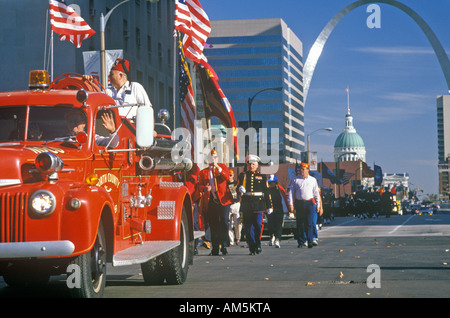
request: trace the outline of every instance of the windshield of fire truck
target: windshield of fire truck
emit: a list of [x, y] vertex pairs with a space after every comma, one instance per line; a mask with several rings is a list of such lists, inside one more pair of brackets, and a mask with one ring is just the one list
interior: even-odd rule
[[[52, 140], [56, 138], [67, 137], [76, 134], [77, 129], [85, 130], [87, 121], [85, 113], [79, 109], [70, 107], [40, 106], [31, 106], [28, 108], [25, 106], [0, 107], [0, 142], [17, 141], [21, 141], [25, 140], [25, 133], [27, 130], [27, 135], [26, 140], [40, 141], [39, 140], [45, 141]], [[27, 109], [29, 113], [28, 127], [25, 127], [26, 123]]]

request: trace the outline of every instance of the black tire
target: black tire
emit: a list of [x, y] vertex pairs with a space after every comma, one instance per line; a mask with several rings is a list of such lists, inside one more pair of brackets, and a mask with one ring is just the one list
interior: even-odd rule
[[189, 232], [188, 221], [186, 213], [184, 206], [183, 209], [181, 218], [180, 231], [180, 245], [168, 252], [162, 255], [162, 261], [164, 273], [166, 280], [167, 284], [174, 285], [179, 285], [184, 283], [187, 277], [189, 265], [189, 261], [193, 256], [190, 254], [194, 251], [190, 248], [189, 239]]
[[163, 270], [162, 259], [161, 257], [156, 257], [146, 262], [141, 264], [141, 268], [145, 284], [150, 285], [162, 285], [164, 282], [165, 278]]
[[75, 287], [70, 289], [72, 296], [78, 298], [101, 298], [104, 292], [106, 280], [106, 240], [102, 222], [100, 222], [95, 243], [93, 247], [90, 251], [75, 258], [71, 263], [72, 264], [79, 266], [80, 271], [80, 284], [79, 288]]

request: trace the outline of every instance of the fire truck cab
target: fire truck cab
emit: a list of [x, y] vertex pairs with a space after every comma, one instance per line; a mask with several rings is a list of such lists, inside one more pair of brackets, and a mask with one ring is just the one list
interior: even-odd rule
[[[144, 281], [150, 284], [182, 284], [186, 279], [189, 265], [193, 263], [194, 239], [203, 233], [193, 231], [193, 217], [191, 197], [182, 177], [192, 168], [192, 162], [184, 157], [184, 151], [189, 149], [189, 144], [153, 135], [154, 127], [153, 109], [147, 105], [132, 105], [138, 108], [136, 119], [120, 117], [114, 100], [102, 91], [98, 82], [87, 81], [77, 74], [67, 74], [49, 84], [46, 71], [30, 72], [30, 90], [0, 93], [0, 274], [8, 285], [26, 285], [47, 282], [51, 275], [67, 274], [74, 282], [67, 284], [71, 293], [78, 297], [102, 297], [105, 286], [107, 262], [117, 266], [141, 264]], [[112, 133], [104, 129], [102, 117], [107, 112], [114, 120], [116, 131]], [[73, 135], [73, 125], [84, 124], [84, 130]]]

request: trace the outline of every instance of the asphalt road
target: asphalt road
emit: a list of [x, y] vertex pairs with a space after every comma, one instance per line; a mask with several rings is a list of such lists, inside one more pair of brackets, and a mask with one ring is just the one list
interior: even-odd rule
[[[245, 299], [320, 298], [326, 297], [333, 298], [437, 298], [450, 296], [450, 213], [443, 212], [431, 216], [427, 215], [382, 217], [363, 220], [351, 217], [338, 217], [329, 225], [324, 226], [319, 232], [319, 246], [310, 249], [297, 247], [297, 243], [290, 235], [283, 238], [280, 249], [268, 245], [267, 237], [263, 242], [263, 251], [261, 255], [250, 256], [244, 242], [240, 247], [230, 247], [228, 256], [209, 256], [209, 250], [201, 248], [190, 269], [187, 280], [182, 286], [144, 286], [140, 266], [108, 268], [108, 278], [104, 298], [138, 298], [177, 299], [173, 305], [172, 310], [183, 310], [188, 301], [199, 304], [207, 304], [217, 297], [221, 300], [219, 307], [223, 310], [228, 301], [241, 301]], [[53, 277], [49, 287], [38, 291], [10, 289], [0, 278], [0, 297], [64, 297], [65, 278]], [[258, 309], [263, 310], [264, 303]], [[239, 302], [240, 310], [244, 308]]]

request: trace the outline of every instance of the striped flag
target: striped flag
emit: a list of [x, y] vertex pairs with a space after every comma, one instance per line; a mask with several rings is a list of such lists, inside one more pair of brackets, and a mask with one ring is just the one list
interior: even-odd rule
[[186, 34], [191, 34], [191, 30], [192, 22], [190, 14], [190, 11], [185, 1], [183, 0], [176, 0], [175, 17], [175, 29], [180, 31]]
[[203, 53], [203, 50], [207, 39], [211, 31], [211, 25], [208, 17], [202, 8], [198, 0], [176, 0], [176, 6], [174, 28], [182, 32], [186, 35], [183, 40], [183, 47], [186, 58], [187, 57], [196, 63], [203, 64], [207, 62], [207, 60]]
[[354, 174], [353, 173], [349, 173], [345, 172], [343, 176], [343, 183], [344, 185], [349, 183], [349, 182], [351, 178]]
[[81, 47], [81, 42], [96, 33], [75, 11], [75, 10], [66, 4], [64, 0], [49, 0], [51, 30], [60, 35], [60, 40], [62, 41], [67, 40], [73, 43], [77, 48]]
[[[192, 84], [189, 70], [184, 54], [181, 42], [182, 41], [178, 40], [179, 52], [178, 54], [180, 71], [179, 76], [179, 83], [180, 91], [179, 95], [181, 106], [181, 115], [182, 127], [187, 129], [191, 135], [184, 137], [192, 142], [194, 134], [194, 122], [196, 115], [196, 110]], [[194, 159], [194, 147], [191, 147], [191, 159]]]

